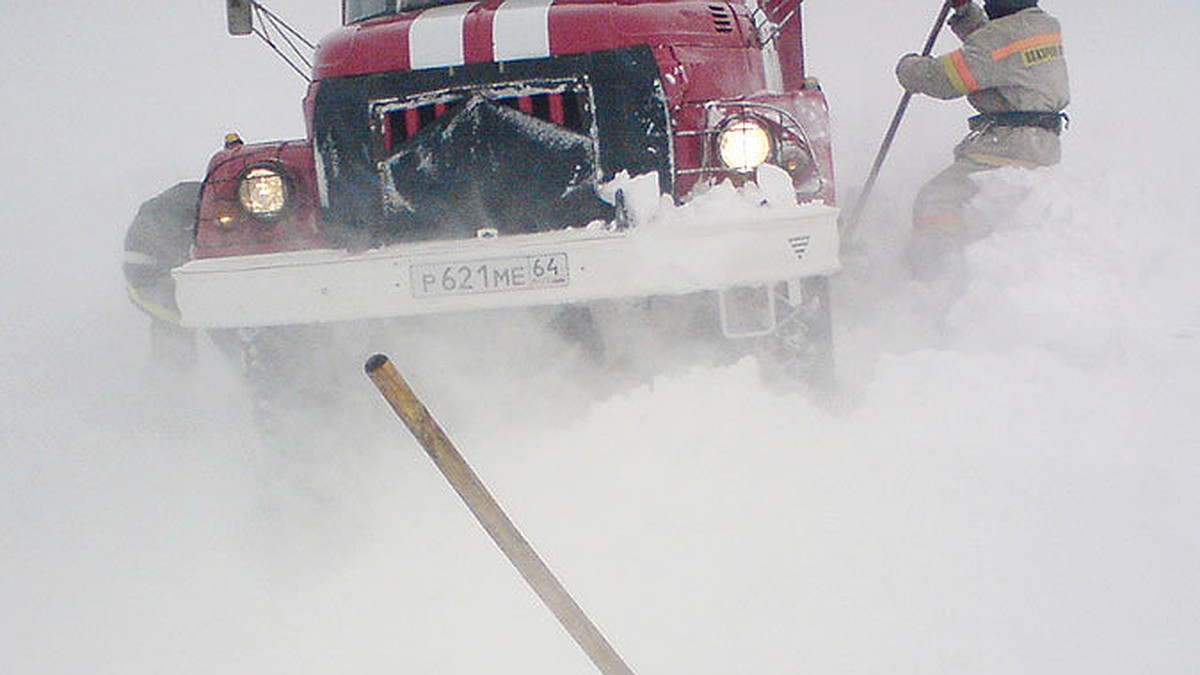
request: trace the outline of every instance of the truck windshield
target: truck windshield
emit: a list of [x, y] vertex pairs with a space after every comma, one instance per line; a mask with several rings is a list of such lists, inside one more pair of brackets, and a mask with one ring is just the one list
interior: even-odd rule
[[350, 24], [355, 23], [378, 16], [400, 12], [413, 11], [438, 6], [456, 4], [469, 1], [470, 0], [343, 0], [343, 8], [344, 24]]
[[346, 24], [355, 23], [366, 19], [384, 14], [394, 12], [395, 0], [343, 0], [343, 19]]

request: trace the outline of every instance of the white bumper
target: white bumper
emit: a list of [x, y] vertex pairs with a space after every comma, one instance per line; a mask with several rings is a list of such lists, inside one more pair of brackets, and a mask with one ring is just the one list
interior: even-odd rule
[[195, 260], [173, 270], [183, 325], [208, 328], [261, 326], [393, 317], [688, 293], [829, 274], [839, 270], [837, 209], [821, 205], [807, 205], [788, 209], [759, 209], [719, 220], [696, 222], [655, 222], [621, 231], [576, 230], [483, 239], [400, 244], [360, 253], [324, 249], [286, 253]]

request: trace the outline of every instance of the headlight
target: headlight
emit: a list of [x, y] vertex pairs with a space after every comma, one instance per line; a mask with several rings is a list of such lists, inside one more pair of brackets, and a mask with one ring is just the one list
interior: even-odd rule
[[287, 182], [284, 176], [278, 171], [269, 167], [255, 167], [245, 173], [238, 187], [238, 198], [243, 208], [251, 215], [262, 218], [269, 218], [279, 215], [287, 204], [289, 196]]
[[770, 157], [772, 148], [771, 136], [761, 123], [751, 118], [741, 118], [727, 125], [720, 133], [717, 140], [720, 159], [726, 167], [740, 171], [750, 171], [762, 164]]

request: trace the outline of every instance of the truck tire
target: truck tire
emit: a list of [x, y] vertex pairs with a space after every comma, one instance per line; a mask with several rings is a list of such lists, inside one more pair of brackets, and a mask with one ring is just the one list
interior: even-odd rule
[[318, 326], [280, 326], [239, 330], [237, 334], [240, 343], [244, 378], [250, 395], [256, 424], [269, 441], [286, 447], [300, 445], [310, 430], [306, 421], [320, 417], [320, 409], [327, 401], [314, 364], [309, 361], [309, 356], [315, 352], [314, 345], [321, 342]]
[[250, 397], [254, 421], [266, 446], [281, 456], [294, 460], [318, 460], [332, 451], [356, 446], [355, 439], [370, 432], [367, 422], [376, 402], [362, 373], [363, 356], [359, 353], [357, 338], [338, 332], [336, 327], [325, 323], [238, 329], [234, 333], [240, 352], [243, 379]]

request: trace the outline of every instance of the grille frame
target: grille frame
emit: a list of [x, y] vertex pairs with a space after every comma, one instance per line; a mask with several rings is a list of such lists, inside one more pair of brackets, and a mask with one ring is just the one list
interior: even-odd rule
[[596, 107], [593, 91], [587, 77], [551, 80], [544, 79], [499, 83], [489, 86], [459, 87], [443, 89], [402, 98], [393, 96], [368, 102], [372, 124], [371, 156], [378, 162], [385, 161], [406, 142], [443, 115], [476, 95], [588, 137], [598, 146], [594, 111]]

